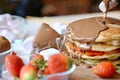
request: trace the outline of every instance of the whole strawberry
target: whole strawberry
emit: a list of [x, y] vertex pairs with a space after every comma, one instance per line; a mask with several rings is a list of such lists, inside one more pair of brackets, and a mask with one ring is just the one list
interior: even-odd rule
[[100, 63], [96, 66], [93, 67], [93, 72], [99, 76], [104, 78], [108, 78], [113, 77], [116, 72], [114, 65], [113, 66], [112, 62], [102, 62]]
[[47, 67], [42, 71], [41, 72], [42, 75], [47, 75], [51, 74], [49, 68]]
[[43, 56], [39, 54], [37, 54], [33, 55], [33, 57], [31, 59], [29, 64], [35, 66], [37, 66], [37, 63], [40, 63], [44, 61], [44, 57]]
[[43, 56], [39, 54], [37, 54], [33, 55], [33, 57], [31, 59], [29, 64], [34, 66], [38, 69], [43, 70], [46, 66], [46, 61], [44, 61], [44, 57]]
[[22, 67], [20, 73], [20, 80], [37, 80], [38, 76], [37, 78], [37, 73], [38, 71], [35, 66], [31, 65], [26, 65]]
[[71, 68], [71, 63], [72, 63], [70, 59], [68, 58], [69, 57], [63, 54], [55, 54], [51, 56], [50, 56], [48, 60], [48, 67], [51, 74], [56, 73], [62, 72], [66, 71]]
[[14, 54], [8, 54], [5, 58], [5, 65], [8, 71], [11, 75], [15, 77], [19, 77], [20, 70], [23, 65], [24, 67], [24, 64], [21, 58]]

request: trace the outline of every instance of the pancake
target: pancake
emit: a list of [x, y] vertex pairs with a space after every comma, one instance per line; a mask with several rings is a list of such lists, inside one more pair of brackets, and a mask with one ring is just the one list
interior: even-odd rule
[[80, 58], [91, 59], [101, 59], [110, 58], [108, 59], [113, 58], [117, 59], [116, 58], [116, 57], [120, 57], [120, 52], [111, 51], [111, 53], [102, 55], [103, 56], [89, 56], [83, 53], [84, 52], [75, 51], [74, 49], [70, 48], [71, 47], [67, 44], [65, 44], [67, 49], [70, 54], [70, 55], [74, 57], [76, 55], [78, 55], [80, 60]]
[[[66, 40], [65, 44], [67, 52], [68, 52], [68, 56], [69, 56], [73, 59], [75, 63], [80, 64], [85, 63], [87, 65], [91, 66], [91, 67], [103, 61], [109, 61], [113, 63], [114, 66], [115, 64], [115, 68], [117, 72], [120, 70], [120, 20], [111, 17], [107, 17], [107, 9], [110, 9], [108, 8], [107, 8], [105, 13], [104, 17], [95, 17], [87, 18], [76, 21], [73, 22], [68, 25], [67, 28], [68, 31], [66, 35]], [[107, 0], [107, 7], [109, 7], [108, 4], [109, 6], [109, 0]]]
[[[93, 62], [100, 63], [98, 62], [105, 61], [110, 61], [112, 62], [120, 60], [120, 21], [119, 19], [115, 19], [113, 18], [107, 17], [105, 22], [103, 22], [103, 18], [101, 17], [94, 17], [90, 18], [83, 19], [70, 23], [67, 28], [68, 30], [68, 31], [66, 35], [66, 40], [65, 45], [68, 52], [68, 55], [72, 58], [76, 59], [77, 62], [77, 59], [80, 63], [81, 61], [87, 64]], [[88, 52], [89, 50], [89, 54]]]
[[91, 50], [96, 51], [110, 51], [120, 48], [120, 45], [115, 46], [113, 45], [106, 44], [100, 43], [96, 43], [91, 45]]
[[[111, 51], [115, 49], [120, 48], [120, 40], [117, 40], [107, 41], [103, 43], [99, 42], [97, 42], [89, 44], [84, 43], [80, 43], [77, 41], [70, 40], [70, 39], [69, 37], [68, 42], [72, 43], [80, 48], [88, 49], [86, 48], [90, 49], [88, 48], [91, 47], [91, 50], [96, 51]], [[68, 34], [67, 38], [69, 36]]]
[[120, 28], [120, 25], [116, 24], [112, 24], [108, 23], [105, 25], [108, 26], [111, 28]]
[[112, 40], [119, 40], [120, 42], [120, 28], [110, 28], [106, 30], [101, 32], [97, 38], [96, 38], [95, 42], [104, 42]]
[[115, 45], [120, 45], [120, 40], [112, 40], [104, 42], [107, 44], [113, 45], [117, 46]]
[[69, 24], [67, 28], [68, 30], [68, 32], [69, 30], [71, 34], [71, 38], [74, 40], [76, 40], [82, 42], [89, 42], [94, 41], [101, 31], [103, 31], [107, 29], [108, 27], [103, 24], [103, 22], [101, 22], [102, 18], [103, 17], [91, 17], [93, 18], [88, 18], [76, 21]]

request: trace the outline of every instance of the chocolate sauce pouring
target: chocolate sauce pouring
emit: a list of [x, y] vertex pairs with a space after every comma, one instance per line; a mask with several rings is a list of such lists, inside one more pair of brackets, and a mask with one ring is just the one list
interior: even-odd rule
[[[109, 28], [103, 23], [110, 23], [119, 24], [119, 19], [117, 22], [117, 19], [109, 18], [107, 18], [107, 14], [109, 10], [116, 6], [117, 6], [118, 2], [117, 4], [116, 0], [103, 0], [102, 2], [104, 3], [105, 11], [105, 15], [103, 20], [102, 22], [102, 17], [97, 17], [86, 19], [82, 19], [84, 20], [77, 21], [70, 25], [68, 29], [72, 28], [71, 29], [74, 34], [74, 38], [76, 36], [77, 39], [78, 37], [80, 41], [81, 39], [81, 42], [90, 42], [95, 40], [98, 36], [98, 35], [100, 32], [105, 30]], [[94, 28], [89, 27], [91, 26]], [[84, 25], [84, 27], [81, 26]], [[79, 34], [80, 31], [81, 34]], [[78, 27], [73, 27], [76, 26]], [[90, 31], [85, 31], [88, 30]]]
[[[108, 23], [111, 24], [120, 24], [120, 20], [115, 19], [113, 18], [107, 17], [107, 12], [112, 8], [116, 6], [111, 4], [114, 4], [112, 3], [116, 4], [118, 2], [107, 0], [103, 0], [102, 3], [104, 3], [104, 7], [105, 11], [104, 9], [105, 13], [105, 17], [95, 17], [79, 20], [74, 22], [70, 24], [69, 24], [67, 28], [70, 34], [70, 38], [74, 41], [78, 41], [80, 43], [84, 43], [90, 46], [91, 43], [94, 43], [96, 38], [99, 36], [100, 32], [104, 31], [110, 28], [109, 27], [105, 25]], [[89, 47], [89, 48], [90, 49], [92, 47]], [[85, 47], [80, 47], [83, 48]]]
[[111, 1], [107, 0], [103, 0], [103, 1], [105, 4], [106, 11], [105, 12], [104, 21], [104, 23], [107, 16], [107, 13], [109, 9], [109, 2]]
[[103, 22], [107, 21], [106, 20], [108, 11], [113, 8], [117, 6], [118, 2], [115, 0], [104, 0], [100, 3], [99, 8], [103, 13], [104, 11], [104, 15]]

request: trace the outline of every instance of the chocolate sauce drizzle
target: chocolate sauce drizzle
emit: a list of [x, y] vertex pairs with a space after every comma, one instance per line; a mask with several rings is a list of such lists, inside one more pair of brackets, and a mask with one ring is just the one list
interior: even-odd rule
[[73, 37], [72, 35], [73, 39], [80, 41], [79, 42], [89, 43], [90, 42], [94, 42], [94, 41], [98, 36], [100, 32], [105, 30], [109, 28], [104, 24], [103, 25], [102, 18], [103, 17], [92, 17], [94, 18], [89, 18], [80, 20], [72, 23], [68, 26], [68, 29], [73, 33]]

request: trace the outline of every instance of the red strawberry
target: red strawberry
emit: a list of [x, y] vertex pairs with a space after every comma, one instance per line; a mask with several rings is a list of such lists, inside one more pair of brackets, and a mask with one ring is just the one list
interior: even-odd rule
[[5, 58], [5, 65], [10, 74], [15, 77], [19, 77], [20, 70], [23, 65], [24, 67], [24, 64], [21, 58], [14, 54], [8, 54]]
[[16, 53], [14, 51], [10, 54], [15, 55], [16, 55]]
[[95, 51], [85, 51], [85, 54], [89, 56], [102, 56], [104, 53], [105, 52]]
[[50, 56], [48, 60], [48, 65], [51, 75], [53, 73], [57, 73], [66, 71], [71, 68], [71, 60], [68, 58], [69, 57], [63, 54], [55, 54], [51, 56]]
[[35, 66], [37, 70], [38, 69], [43, 70], [46, 66], [46, 62], [44, 60], [43, 56], [39, 54], [35, 54], [30, 61], [30, 63], [28, 64]]
[[28, 64], [32, 65], [37, 66], [36, 63], [39, 62], [37, 63], [42, 62], [44, 61], [44, 60], [43, 56], [39, 54], [35, 54], [30, 61], [30, 63]]
[[30, 65], [26, 65], [22, 67], [20, 71], [20, 80], [37, 80], [38, 76], [37, 78], [37, 74], [38, 70], [34, 67], [36, 66]]
[[46, 67], [41, 73], [42, 75], [46, 75], [50, 74], [50, 71], [48, 67]]
[[112, 77], [115, 73], [116, 72], [115, 69], [114, 65], [110, 62], [102, 62], [98, 64], [98, 65], [93, 67], [93, 72], [99, 76], [104, 78], [108, 78]]

